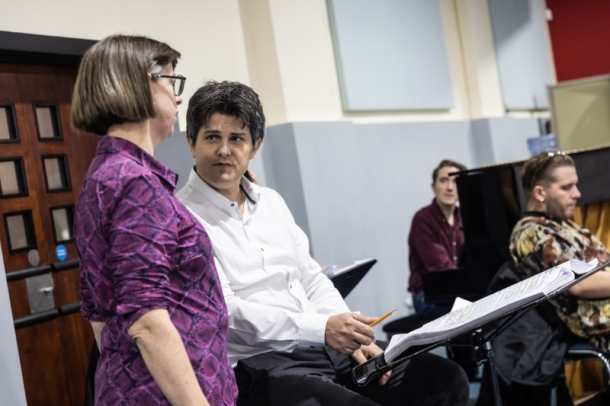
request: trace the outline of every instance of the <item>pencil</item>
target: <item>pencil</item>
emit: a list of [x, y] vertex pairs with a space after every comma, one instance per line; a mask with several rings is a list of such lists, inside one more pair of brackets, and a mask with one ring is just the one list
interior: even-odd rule
[[390, 316], [397, 311], [397, 309], [393, 309], [393, 310], [388, 312], [380, 317], [369, 325], [369, 327], [373, 327], [375, 326]]

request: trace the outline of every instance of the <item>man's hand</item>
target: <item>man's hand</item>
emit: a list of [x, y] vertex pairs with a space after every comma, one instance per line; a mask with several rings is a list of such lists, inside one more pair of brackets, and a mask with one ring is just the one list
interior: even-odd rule
[[341, 353], [351, 355], [363, 345], [367, 345], [371, 344], [374, 334], [373, 329], [367, 325], [371, 323], [376, 319], [371, 317], [366, 316], [355, 313], [343, 313], [338, 315], [330, 316], [326, 324], [325, 337], [325, 343], [332, 348]]
[[[380, 354], [384, 351], [379, 347], [373, 343], [367, 346], [363, 346], [359, 349], [355, 351], [352, 355], [355, 361], [361, 364], [370, 359]], [[379, 385], [385, 385], [389, 379], [391, 375], [392, 371], [388, 371], [381, 376], [379, 380]]]

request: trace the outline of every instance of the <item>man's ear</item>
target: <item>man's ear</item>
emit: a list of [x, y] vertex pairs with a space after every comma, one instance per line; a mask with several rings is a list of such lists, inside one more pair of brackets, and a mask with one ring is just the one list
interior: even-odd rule
[[546, 191], [542, 185], [535, 185], [532, 191], [532, 194], [535, 200], [539, 202], [544, 202], [546, 198]]
[[195, 141], [188, 137], [186, 137], [187, 142], [189, 147], [190, 152], [192, 157], [195, 158], [195, 151], [194, 153], [195, 148], [194, 143]]
[[259, 139], [254, 142], [253, 148], [250, 155], [250, 160], [254, 158], [256, 154], [262, 143], [262, 139], [259, 138]]

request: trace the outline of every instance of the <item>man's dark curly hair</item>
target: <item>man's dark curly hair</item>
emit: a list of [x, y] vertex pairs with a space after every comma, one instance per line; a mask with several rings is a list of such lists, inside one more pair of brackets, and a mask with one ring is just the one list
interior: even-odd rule
[[192, 145], [196, 143], [197, 135], [202, 126], [207, 126], [212, 115], [218, 113], [239, 119], [250, 131], [252, 136], [252, 142], [263, 139], [265, 130], [265, 118], [258, 94], [250, 87], [240, 83], [224, 81], [222, 82], [208, 81], [205, 85], [198, 89], [190, 99], [187, 111], [187, 125], [186, 134]]

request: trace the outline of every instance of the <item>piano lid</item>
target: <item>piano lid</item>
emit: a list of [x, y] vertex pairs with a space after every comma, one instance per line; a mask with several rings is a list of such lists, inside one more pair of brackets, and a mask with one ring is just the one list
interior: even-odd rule
[[[477, 292], [484, 293], [488, 283], [504, 261], [511, 259], [508, 249], [510, 235], [515, 224], [527, 207], [520, 177], [524, 160], [495, 165], [459, 172], [456, 181], [459, 195], [465, 241], [465, 264]], [[574, 159], [579, 179], [578, 187], [582, 195], [577, 204], [581, 206], [610, 199], [610, 147], [576, 151], [568, 154]]]

